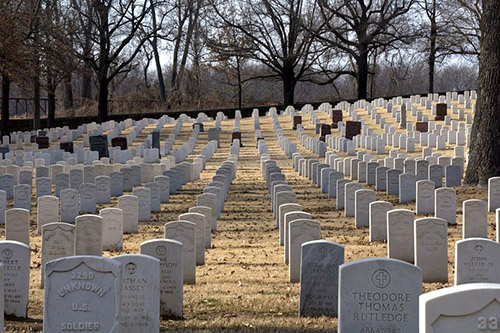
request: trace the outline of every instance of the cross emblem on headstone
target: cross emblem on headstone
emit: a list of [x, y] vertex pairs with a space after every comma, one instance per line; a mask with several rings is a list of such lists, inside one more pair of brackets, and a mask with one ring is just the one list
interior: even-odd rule
[[319, 250], [319, 251], [321, 255], [322, 258], [323, 256], [323, 259], [326, 255], [327, 250], [325, 246], [322, 246]]
[[384, 288], [388, 286], [390, 284], [391, 278], [390, 274], [386, 271], [382, 269], [378, 269], [380, 270], [375, 271], [372, 276], [372, 281], [375, 286], [379, 288]]

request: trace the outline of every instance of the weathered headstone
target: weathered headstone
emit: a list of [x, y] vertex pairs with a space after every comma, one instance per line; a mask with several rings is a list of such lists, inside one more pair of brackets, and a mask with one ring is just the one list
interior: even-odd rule
[[312, 220], [301, 219], [295, 220], [289, 223], [289, 272], [289, 279], [291, 283], [299, 282], [300, 278], [301, 249], [302, 244], [309, 241], [320, 239], [320, 223]]
[[99, 215], [103, 218], [102, 223], [102, 250], [121, 251], [123, 246], [123, 211], [118, 208], [105, 208], [100, 210]]
[[21, 208], [14, 208], [6, 211], [5, 214], [5, 236], [6, 240], [17, 241], [25, 244], [29, 246], [30, 244], [30, 234], [29, 223], [30, 213], [28, 210]]
[[344, 263], [344, 246], [325, 240], [317, 240], [303, 243], [302, 247], [300, 273], [300, 292], [299, 317], [326, 316], [337, 316], [338, 312], [338, 270], [340, 265]]
[[75, 256], [57, 259], [49, 262], [46, 266], [43, 331], [48, 332], [82, 331], [120, 332], [120, 318], [122, 279], [122, 264], [114, 259], [90, 256]]
[[137, 197], [133, 195], [123, 195], [118, 198], [118, 206], [123, 212], [123, 233], [137, 233], [138, 231], [139, 202]]
[[75, 226], [70, 224], [57, 222], [44, 224], [42, 227], [42, 244], [41, 267], [41, 288], [44, 288], [45, 264], [50, 261], [56, 259], [69, 256], [73, 256], [75, 253]]
[[414, 262], [414, 226], [413, 228], [414, 220], [414, 214], [411, 210], [403, 209], [397, 209], [387, 212], [387, 224], [388, 256], [389, 258], [398, 259], [412, 263]]
[[419, 306], [418, 299], [422, 291], [422, 271], [417, 267], [399, 260], [379, 258], [357, 260], [341, 265], [339, 269], [339, 306], [338, 333], [363, 332], [396, 332], [415, 333], [419, 332], [418, 318]]
[[421, 214], [434, 214], [435, 190], [435, 185], [432, 181], [428, 180], [420, 180], [416, 182], [416, 214], [420, 215]]
[[138, 198], [139, 211], [138, 214], [139, 222], [146, 222], [151, 220], [151, 190], [147, 188], [143, 187], [139, 187], [134, 189], [132, 194]]
[[188, 213], [196, 213], [201, 214], [204, 218], [204, 224], [205, 226], [204, 235], [205, 245], [204, 243], [205, 248], [210, 248], [211, 246], [211, 225], [212, 211], [210, 207], [202, 206], [197, 206], [193, 207], [190, 207], [188, 211], [190, 212]]
[[493, 332], [498, 331], [498, 316], [500, 304], [498, 300], [500, 299], [500, 284], [480, 283], [474, 283], [445, 288], [429, 292], [421, 295], [419, 300], [420, 306], [420, 333], [433, 333], [437, 332], [442, 333], [469, 332]]
[[370, 217], [369, 210], [370, 204], [376, 200], [376, 196], [375, 191], [368, 189], [360, 189], [355, 192], [355, 227], [358, 228], [365, 227], [369, 227]]
[[444, 283], [448, 281], [448, 253], [447, 222], [439, 218], [423, 218], [415, 220], [414, 227], [415, 265], [422, 269], [423, 277], [423, 282], [442, 282]]
[[60, 220], [59, 215], [59, 198], [54, 196], [48, 195], [46, 196], [42, 196], [38, 198], [37, 203], [38, 201], [37, 208], [37, 228], [38, 234], [41, 234], [43, 225], [50, 223], [57, 222]]
[[185, 221], [174, 221], [166, 223], [164, 227], [165, 231], [165, 238], [180, 241], [183, 245], [182, 257], [183, 259], [183, 268], [184, 284], [196, 284], [196, 254], [195, 250], [196, 246], [195, 231], [196, 225], [193, 223]]
[[114, 260], [119, 261], [122, 265], [121, 313], [120, 324], [122, 333], [148, 332], [158, 332], [160, 324], [160, 261], [156, 258], [147, 255], [135, 254], [126, 254], [113, 257]]
[[383, 201], [374, 201], [369, 204], [369, 225], [370, 231], [369, 233], [371, 242], [378, 241], [387, 241], [387, 213], [393, 209], [393, 204], [389, 202]]
[[102, 256], [102, 230], [103, 218], [97, 215], [87, 214], [85, 215], [77, 216], [75, 220], [75, 255], [87, 255]]
[[488, 238], [488, 209], [487, 202], [480, 200], [474, 199], [470, 199], [462, 202], [463, 220], [462, 226], [463, 230], [463, 239], [477, 237], [484, 238]]
[[160, 260], [160, 316], [165, 317], [182, 318], [183, 314], [183, 266], [182, 249], [183, 245], [181, 242], [169, 239], [156, 239], [144, 242], [140, 244], [140, 250], [141, 254], [149, 255]]
[[0, 241], [0, 261], [3, 265], [4, 272], [3, 276], [4, 286], [4, 311], [6, 315], [12, 315], [23, 318], [27, 317], [30, 274], [30, 247], [24, 243], [6, 240], [7, 241]]
[[470, 283], [500, 283], [500, 244], [494, 241], [482, 238], [470, 238], [456, 242], [455, 261], [455, 285]]
[[448, 188], [440, 188], [435, 190], [435, 215], [437, 218], [441, 218], [447, 221], [449, 224], [454, 225], [456, 224], [456, 191], [452, 188]]
[[205, 219], [204, 215], [196, 213], [187, 213], [179, 215], [178, 220], [181, 221], [187, 221], [195, 224], [195, 247], [196, 265], [204, 265], [205, 263]]
[[60, 191], [60, 198], [61, 222], [64, 222], [74, 224], [75, 220], [79, 213], [79, 197], [78, 190], [74, 189], [65, 189]]

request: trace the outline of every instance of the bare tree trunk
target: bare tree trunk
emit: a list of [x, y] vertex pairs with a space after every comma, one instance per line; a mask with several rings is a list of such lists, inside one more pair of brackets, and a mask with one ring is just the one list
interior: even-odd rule
[[286, 107], [294, 104], [294, 92], [296, 83], [294, 80], [294, 75], [293, 68], [285, 68], [283, 72], [284, 72], [284, 74], [282, 78], [283, 82], [283, 106]]
[[47, 76], [47, 97], [48, 101], [47, 106], [47, 128], [51, 128], [55, 126], [55, 120], [56, 98], [55, 94], [56, 88], [56, 84], [53, 75], [49, 74]]
[[40, 129], [40, 108], [41, 110], [40, 103], [40, 79], [38, 73], [34, 78], [34, 88], [33, 103], [34, 107], [33, 114], [33, 129], [36, 130]]
[[500, 7], [496, 0], [483, 0], [483, 15], [481, 21], [480, 60], [478, 82], [478, 98], [476, 111], [472, 128], [470, 149], [465, 181], [468, 184], [478, 184], [482, 186], [487, 186], [489, 177], [500, 176], [500, 63], [500, 40], [497, 35], [500, 30]]
[[108, 79], [104, 76], [103, 76], [99, 78], [98, 86], [99, 84], [98, 97], [98, 121], [102, 123], [103, 122], [107, 121], [108, 111], [108, 94], [109, 90], [108, 83]]
[[1, 116], [1, 132], [2, 136], [9, 135], [10, 131], [9, 126], [9, 120], [10, 116], [9, 111], [10, 86], [10, 78], [4, 73], [2, 76], [2, 93]]
[[436, 14], [436, 2], [437, 1], [433, 0], [432, 4], [433, 8], [430, 17], [431, 24], [430, 37], [430, 46], [428, 62], [428, 93], [434, 93], [434, 78], [435, 70], [436, 48], [437, 33]]
[[74, 106], [73, 90], [72, 85], [72, 76], [70, 72], [65, 78], [64, 81], [65, 94], [64, 95], [64, 108], [67, 109], [72, 109]]
[[366, 99], [367, 97], [368, 71], [369, 73], [368, 58], [368, 53], [365, 47], [361, 47], [359, 54], [359, 58], [357, 60], [357, 98], [360, 99]]
[[239, 56], [236, 57], [237, 71], [238, 90], [238, 109], [241, 110], [242, 108], [242, 86], [241, 73], [240, 60]]
[[159, 88], [160, 92], [160, 100], [162, 104], [166, 103], [166, 93], [164, 81], [160, 59], [158, 50], [157, 25], [155, 8], [153, 0], [151, 0], [152, 17], [153, 31], [153, 37], [151, 41], [151, 44], [153, 51], [158, 79]]

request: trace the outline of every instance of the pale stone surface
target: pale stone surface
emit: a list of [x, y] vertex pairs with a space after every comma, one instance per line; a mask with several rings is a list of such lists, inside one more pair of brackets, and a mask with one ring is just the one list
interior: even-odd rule
[[204, 224], [205, 228], [204, 232], [205, 248], [210, 248], [211, 246], [211, 226], [212, 210], [210, 207], [202, 206], [196, 206], [194, 207], [190, 207], [188, 211], [190, 213], [196, 213], [201, 214], [204, 218]]
[[118, 206], [123, 212], [123, 233], [137, 233], [138, 231], [139, 202], [137, 197], [133, 195], [123, 195], [118, 198]]
[[165, 238], [180, 241], [183, 245], [182, 257], [183, 259], [183, 268], [184, 284], [196, 284], [196, 241], [195, 234], [196, 224], [186, 221], [173, 221], [165, 224], [164, 228]]
[[422, 269], [423, 277], [423, 282], [442, 282], [444, 283], [448, 281], [448, 243], [447, 222], [439, 218], [421, 218], [414, 221], [415, 265]]
[[400, 186], [399, 181], [399, 176], [401, 175], [402, 171], [397, 169], [389, 169], [388, 171], [387, 169], [386, 182], [387, 182], [386, 186], [386, 190], [388, 195], [399, 195], [399, 190]]
[[132, 194], [138, 198], [138, 203], [139, 207], [138, 216], [139, 222], [147, 222], [151, 220], [151, 190], [147, 188], [143, 187], [135, 187]]
[[52, 260], [68, 256], [73, 256], [75, 253], [75, 226], [70, 224], [58, 222], [48, 223], [43, 225], [42, 230], [42, 244], [41, 267], [41, 288], [44, 288], [44, 268], [46, 263]]
[[336, 190], [336, 207], [339, 211], [340, 210], [345, 208], [345, 185], [349, 183], [349, 180], [341, 178], [343, 179], [337, 179]]
[[370, 217], [369, 210], [370, 204], [376, 200], [376, 196], [375, 191], [368, 189], [360, 189], [355, 192], [355, 227], [358, 228], [365, 227], [369, 227]]
[[452, 188], [439, 188], [435, 190], [435, 217], [444, 219], [449, 223], [447, 224], [456, 225], [456, 191]]
[[205, 265], [205, 218], [202, 214], [192, 213], [187, 213], [179, 215], [178, 220], [181, 221], [187, 221], [196, 224], [195, 233], [195, 245], [196, 261], [196, 265]]
[[105, 204], [110, 203], [111, 195], [111, 186], [110, 177], [106, 176], [100, 176], [96, 177], [96, 203], [99, 204]]
[[413, 174], [399, 174], [399, 203], [408, 203], [412, 202], [416, 200], [416, 176]]
[[388, 212], [387, 215], [387, 224], [388, 256], [389, 258], [398, 259], [412, 263], [414, 262], [414, 230], [413, 223], [414, 214], [411, 210], [403, 209], [396, 209]]
[[5, 300], [4, 309], [5, 314], [23, 318], [27, 318], [28, 298], [30, 275], [30, 247], [23, 243], [15, 241], [0, 241], [0, 262], [3, 266], [4, 272], [9, 274], [3, 274]]
[[312, 220], [304, 219], [298, 219], [290, 222], [289, 227], [289, 280], [291, 283], [299, 282], [300, 278], [301, 249], [301, 245], [306, 242], [320, 239], [320, 223]]
[[297, 211], [302, 211], [302, 206], [296, 203], [286, 203], [288, 204], [283, 204], [278, 207], [278, 223], [279, 235], [280, 245], [284, 245], [285, 240], [284, 237], [284, 220], [285, 214], [290, 212]]
[[463, 235], [463, 239], [477, 237], [484, 238], [488, 238], [488, 209], [487, 202], [481, 200], [473, 199], [463, 201], [462, 206], [463, 217], [462, 221]]
[[123, 211], [118, 208], [104, 208], [99, 211], [99, 215], [103, 218], [102, 223], [102, 249], [110, 251], [121, 251], [123, 247]]
[[140, 246], [140, 250], [141, 254], [149, 255], [160, 260], [160, 316], [168, 318], [182, 318], [183, 314], [183, 245], [181, 242], [169, 239], [156, 239], [143, 242]]
[[494, 241], [482, 238], [470, 238], [456, 242], [455, 261], [455, 285], [470, 283], [500, 283], [500, 244]]
[[490, 212], [494, 212], [496, 209], [500, 208], [500, 177], [491, 177], [488, 181], [488, 208]]
[[95, 213], [97, 209], [96, 200], [96, 185], [93, 183], [84, 183], [80, 185], [80, 209], [81, 213]]
[[338, 312], [338, 270], [340, 265], [344, 263], [344, 247], [331, 241], [321, 240], [317, 240], [302, 243], [300, 274], [300, 292], [299, 317], [326, 316], [337, 316]]
[[299, 211], [291, 211], [293, 212], [286, 213], [284, 217], [284, 222], [285, 220], [284, 227], [284, 262], [289, 264], [289, 225], [292, 221], [302, 219], [311, 219], [311, 214], [305, 212]]
[[120, 332], [120, 314], [122, 279], [122, 263], [112, 259], [92, 256], [73, 256], [54, 260], [46, 264], [46, 274], [44, 302], [43, 332], [82, 331]]
[[85, 255], [102, 256], [102, 230], [103, 218], [97, 215], [87, 214], [78, 216], [77, 216], [75, 224], [76, 227], [75, 232], [75, 255]]
[[351, 182], [345, 184], [344, 191], [344, 212], [346, 217], [354, 217], [355, 215], [356, 210], [355, 203], [355, 191], [363, 189], [363, 185], [359, 183]]
[[122, 265], [121, 314], [120, 321], [122, 333], [149, 332], [158, 332], [160, 328], [160, 261], [156, 258], [147, 255], [137, 254], [126, 254], [113, 257], [114, 260], [119, 261]]
[[204, 206], [208, 207], [212, 209], [211, 230], [216, 232], [217, 228], [217, 197], [215, 194], [211, 193], [204, 193], [196, 196], [197, 200], [197, 206]]
[[428, 180], [419, 180], [416, 184], [416, 214], [420, 215], [421, 214], [434, 214], [435, 194], [435, 185], [432, 181]]
[[14, 208], [20, 208], [25, 209], [29, 211], [31, 211], [31, 195], [32, 189], [30, 185], [23, 184], [19, 184], [14, 186]]
[[74, 189], [65, 189], [60, 191], [60, 208], [61, 222], [64, 222], [74, 224], [75, 220], [79, 213], [79, 195], [78, 190]]
[[30, 233], [29, 224], [30, 214], [28, 210], [20, 208], [13, 208], [6, 211], [5, 216], [6, 223], [5, 224], [5, 236], [6, 240], [17, 241], [25, 244], [29, 246], [30, 244]]
[[420, 333], [430, 333], [483, 332], [491, 332], [498, 331], [498, 316], [500, 309], [500, 284], [478, 283], [473, 283], [446, 288], [426, 293], [420, 296], [420, 316], [419, 321]]
[[[419, 306], [418, 299], [422, 291], [422, 271], [417, 267], [399, 260], [380, 258], [357, 260], [341, 265], [339, 271], [339, 306], [338, 333], [363, 332], [381, 332], [386, 331], [393, 332], [418, 333]], [[382, 302], [384, 306], [380, 306]]]
[[393, 204], [389, 202], [383, 201], [375, 201], [370, 203], [369, 208], [369, 226], [370, 230], [369, 233], [371, 242], [378, 241], [387, 241], [387, 213], [393, 209]]

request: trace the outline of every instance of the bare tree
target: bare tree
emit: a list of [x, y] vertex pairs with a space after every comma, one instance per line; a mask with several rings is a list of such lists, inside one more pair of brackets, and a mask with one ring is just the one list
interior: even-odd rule
[[[151, 10], [150, 1], [144, 0], [103, 0], [95, 1], [83, 0], [83, 2], [72, 0], [71, 4], [76, 21], [80, 23], [80, 31], [75, 34], [75, 42], [77, 43], [76, 54], [81, 60], [90, 64], [96, 75], [98, 86], [98, 118], [101, 122], [107, 120], [109, 84], [117, 75], [127, 72], [132, 68], [135, 59], [142, 49], [143, 45], [148, 41], [152, 34], [152, 30], [144, 27]], [[89, 23], [90, 27], [91, 53], [87, 52], [88, 35]]]
[[415, 35], [415, 30], [412, 26], [412, 22], [407, 16], [416, 0], [384, 0], [376, 1], [354, 0], [315, 0], [320, 10], [323, 29], [319, 35], [320, 40], [327, 45], [348, 55], [355, 62], [355, 68], [351, 71], [344, 72], [356, 77], [357, 85], [357, 98], [362, 99], [367, 98], [367, 89], [369, 70], [369, 56], [378, 49], [382, 48], [386, 49], [399, 43], [409, 42]]
[[316, 60], [327, 50], [316, 42], [317, 27], [314, 9], [307, 1], [297, 0], [242, 0], [226, 3], [210, 0], [212, 8], [216, 14], [215, 19], [209, 23], [217, 29], [209, 38], [213, 41], [222, 40], [228, 28], [233, 30], [248, 42], [244, 45], [234, 44], [220, 45], [220, 48], [226, 48], [226, 53], [240, 54], [247, 58], [260, 63], [267, 67], [271, 73], [259, 78], [281, 80], [283, 88], [283, 105], [293, 105], [295, 88], [298, 82], [306, 79], [314, 74]]
[[478, 94], [477, 107], [472, 128], [470, 149], [465, 181], [469, 184], [478, 184], [482, 186], [487, 186], [489, 177], [500, 176], [500, 130], [500, 98], [500, 40], [497, 35], [500, 30], [500, 7], [496, 0], [482, 0], [483, 11], [480, 23], [481, 30], [480, 43], [480, 55], [478, 85]]

